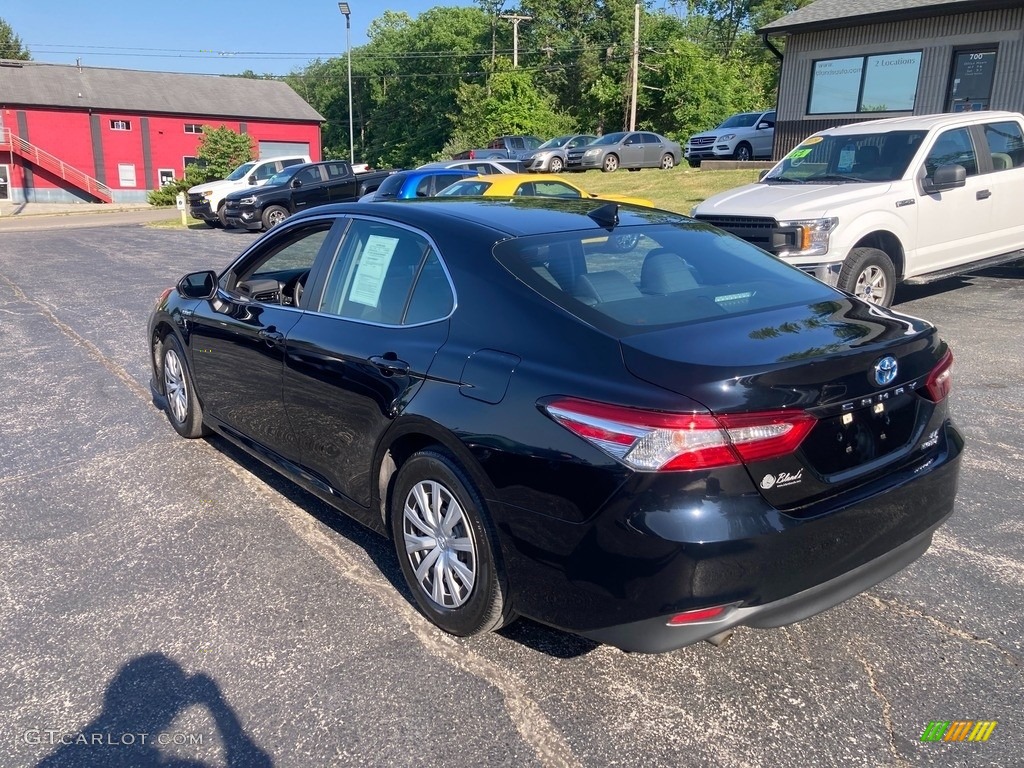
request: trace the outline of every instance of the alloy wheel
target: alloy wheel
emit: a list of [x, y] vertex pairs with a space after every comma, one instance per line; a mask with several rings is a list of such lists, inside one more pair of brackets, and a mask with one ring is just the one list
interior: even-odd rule
[[854, 293], [858, 297], [870, 302], [880, 304], [884, 302], [888, 287], [884, 270], [871, 264], [863, 270], [858, 277]]
[[182, 425], [188, 416], [188, 389], [182, 363], [176, 351], [170, 348], [165, 352], [163, 369], [164, 389], [171, 414], [175, 421]]

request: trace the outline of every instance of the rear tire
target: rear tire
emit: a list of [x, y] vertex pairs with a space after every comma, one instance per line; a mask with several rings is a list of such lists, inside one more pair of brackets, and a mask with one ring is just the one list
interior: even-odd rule
[[262, 216], [262, 222], [265, 230], [269, 230], [281, 223], [288, 217], [289, 213], [287, 209], [278, 205], [271, 205], [264, 210]]
[[609, 154], [605, 156], [602, 165], [602, 171], [607, 172], [613, 172], [617, 170], [619, 166], [619, 160], [617, 156], [613, 154]]
[[839, 288], [867, 301], [886, 307], [891, 305], [895, 291], [895, 269], [892, 261], [884, 251], [868, 247], [859, 247], [853, 249], [844, 262], [837, 284]]
[[554, 157], [550, 159], [549, 168], [549, 173], [560, 173], [563, 171], [564, 167], [563, 161], [558, 157]]
[[512, 619], [505, 578], [496, 557], [496, 533], [486, 511], [483, 498], [466, 473], [450, 455], [440, 450], [424, 450], [414, 455], [400, 468], [390, 502], [390, 528], [402, 572], [420, 611], [433, 623], [444, 631], [457, 636], [471, 636], [500, 628]]
[[202, 408], [196, 396], [194, 384], [182, 347], [174, 335], [170, 333], [165, 339], [156, 341], [154, 345], [154, 358], [158, 356], [162, 390], [165, 398], [165, 411], [171, 425], [180, 436], [187, 438], [197, 438], [209, 433], [203, 423]]

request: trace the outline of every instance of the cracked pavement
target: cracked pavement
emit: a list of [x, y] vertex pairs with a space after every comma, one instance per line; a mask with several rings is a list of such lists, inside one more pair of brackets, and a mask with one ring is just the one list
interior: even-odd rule
[[[107, 226], [0, 232], [0, 712], [0, 765], [149, 765], [178, 758], [192, 765], [718, 765], [918, 766], [1020, 764], [1024, 633], [1024, 355], [1019, 328], [1024, 316], [1024, 266], [1011, 266], [899, 292], [897, 309], [937, 322], [956, 355], [953, 413], [968, 441], [956, 513], [940, 531], [931, 550], [909, 569], [835, 609], [783, 630], [741, 630], [721, 649], [707, 643], [660, 656], [630, 655], [525, 621], [482, 639], [459, 640], [436, 631], [412, 607], [389, 542], [343, 517], [219, 439], [181, 441], [149, 400], [145, 321], [156, 295], [186, 271], [225, 265], [254, 238], [250, 233]], [[918, 738], [930, 720], [999, 720], [987, 743], [921, 743]]]

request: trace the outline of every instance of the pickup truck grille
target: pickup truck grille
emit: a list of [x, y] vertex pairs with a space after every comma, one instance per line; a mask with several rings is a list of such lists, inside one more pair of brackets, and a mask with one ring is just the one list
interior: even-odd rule
[[762, 217], [698, 215], [697, 219], [728, 232], [764, 250], [774, 253], [792, 246], [792, 236], [787, 237], [787, 230], [780, 229], [777, 221], [771, 218]]
[[713, 136], [704, 136], [691, 138], [689, 143], [691, 147], [699, 148], [708, 147], [714, 144], [717, 137]]
[[198, 205], [203, 203], [205, 199], [201, 194], [195, 193], [188, 193], [188, 203], [191, 205]]

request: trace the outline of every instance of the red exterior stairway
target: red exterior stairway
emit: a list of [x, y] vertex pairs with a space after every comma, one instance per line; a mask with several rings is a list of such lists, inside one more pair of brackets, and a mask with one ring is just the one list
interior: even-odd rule
[[112, 190], [96, 179], [65, 163], [60, 159], [12, 133], [10, 128], [0, 128], [0, 151], [9, 151], [56, 175], [75, 187], [86, 192], [104, 203], [112, 203]]

